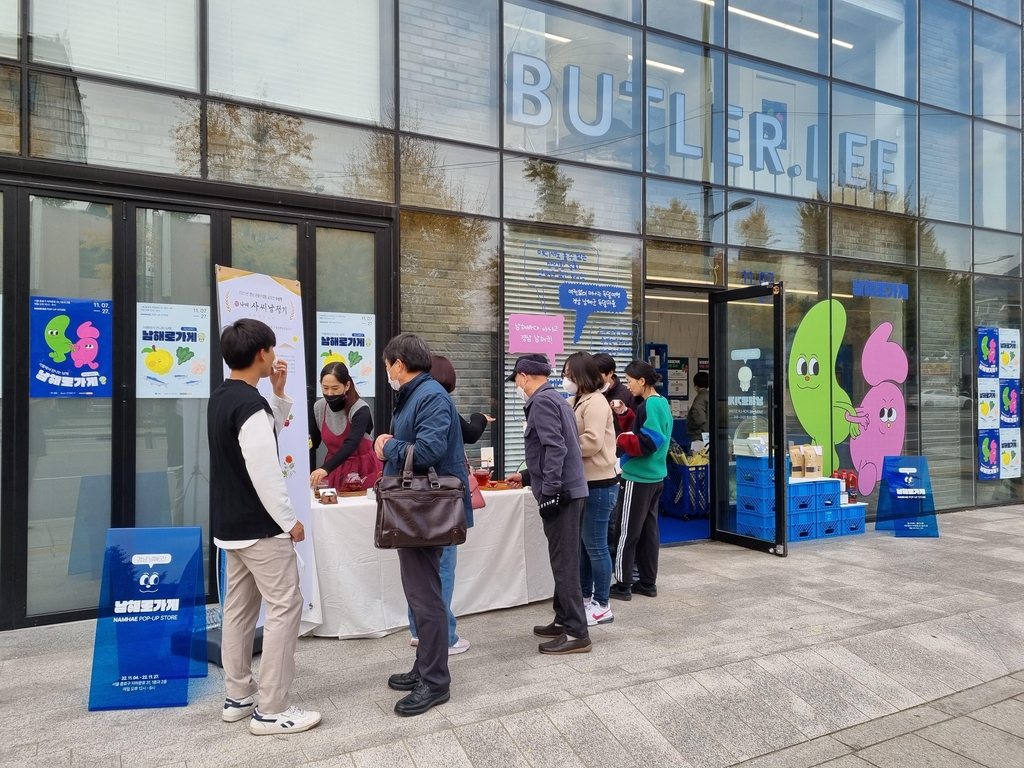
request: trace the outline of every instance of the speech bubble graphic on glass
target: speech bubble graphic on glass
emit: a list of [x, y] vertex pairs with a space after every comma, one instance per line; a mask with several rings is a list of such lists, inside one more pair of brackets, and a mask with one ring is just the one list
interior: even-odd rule
[[579, 342], [585, 325], [591, 314], [598, 312], [623, 313], [628, 305], [628, 297], [626, 289], [618, 286], [577, 283], [562, 283], [559, 288], [559, 306], [563, 309], [576, 311], [574, 335], [573, 343]]
[[510, 314], [508, 320], [509, 342], [509, 353], [542, 353], [548, 356], [554, 368], [557, 356], [564, 351], [564, 315], [554, 315]]

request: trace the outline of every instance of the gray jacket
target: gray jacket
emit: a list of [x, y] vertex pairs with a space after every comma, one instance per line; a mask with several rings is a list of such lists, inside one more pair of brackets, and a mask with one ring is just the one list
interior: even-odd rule
[[526, 468], [525, 478], [539, 504], [542, 497], [552, 497], [561, 492], [572, 499], [586, 498], [589, 493], [584, 468], [575, 416], [571, 407], [550, 383], [545, 383], [533, 393], [525, 405], [526, 427], [524, 435]]
[[687, 434], [691, 441], [703, 440], [702, 433], [708, 431], [709, 416], [708, 412], [710, 396], [709, 390], [705, 388], [696, 394], [687, 414], [686, 427]]

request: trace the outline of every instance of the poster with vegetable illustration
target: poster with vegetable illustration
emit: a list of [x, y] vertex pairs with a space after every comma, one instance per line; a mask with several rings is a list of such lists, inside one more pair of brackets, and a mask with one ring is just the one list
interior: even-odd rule
[[1019, 429], [1021, 424], [1020, 379], [999, 379], [1000, 429]]
[[329, 363], [338, 362], [345, 364], [360, 396], [364, 398], [375, 397], [375, 371], [380, 352], [375, 351], [375, 314], [317, 312], [317, 348], [316, 373], [318, 379], [320, 370]]
[[1000, 475], [999, 466], [1000, 430], [979, 430], [978, 435], [978, 481], [998, 480]]
[[1013, 479], [1021, 477], [1021, 450], [1020, 443], [1021, 429], [1000, 429], [1000, 440], [999, 479]]
[[982, 430], [999, 428], [999, 407], [998, 403], [999, 393], [999, 379], [979, 378], [977, 382], [978, 400], [978, 428]]
[[136, 397], [140, 399], [153, 398], [208, 398], [210, 393], [210, 307], [198, 305], [139, 303], [137, 307], [136, 352]]
[[1016, 329], [1010, 329], [1000, 328], [998, 336], [999, 358], [999, 379], [1020, 379], [1020, 331]]

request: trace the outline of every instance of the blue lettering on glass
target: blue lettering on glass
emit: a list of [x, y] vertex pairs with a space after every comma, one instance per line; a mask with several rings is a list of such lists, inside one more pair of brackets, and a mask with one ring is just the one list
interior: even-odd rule
[[751, 169], [757, 172], [766, 168], [772, 175], [780, 175], [784, 173], [785, 169], [777, 151], [783, 142], [784, 135], [782, 125], [775, 116], [761, 113], [751, 113], [750, 118], [750, 137]]
[[894, 193], [898, 190], [895, 185], [885, 183], [884, 177], [895, 170], [895, 166], [888, 158], [896, 153], [898, 148], [895, 143], [883, 140], [878, 139], [871, 141], [871, 188], [874, 193]]
[[579, 111], [581, 97], [580, 88], [580, 67], [573, 65], [567, 65], [564, 71], [563, 104], [563, 115], [570, 131], [577, 135], [595, 138], [605, 135], [611, 127], [612, 115], [612, 103], [614, 92], [612, 74], [600, 73], [597, 78], [596, 119], [594, 123], [588, 123], [583, 120]]
[[685, 140], [685, 95], [681, 93], [672, 93], [670, 97], [670, 121], [673, 128], [671, 134], [669, 152], [673, 155], [693, 159], [699, 159], [703, 157], [703, 148], [687, 144]]
[[[509, 73], [507, 106], [509, 113], [509, 120], [514, 123], [528, 127], [543, 127], [550, 122], [552, 115], [552, 104], [545, 92], [552, 82], [551, 70], [542, 59], [513, 51], [508, 58], [508, 69]], [[526, 112], [527, 102], [534, 108], [533, 112]], [[527, 72], [532, 77], [531, 82], [527, 82], [526, 77]]]
[[815, 182], [819, 181], [820, 176], [819, 169], [819, 126], [815, 124], [808, 127], [807, 132], [807, 167], [806, 178], [810, 181]]
[[838, 184], [843, 187], [862, 188], [866, 187], [866, 181], [856, 176], [853, 168], [865, 166], [865, 158], [854, 151], [857, 147], [867, 146], [868, 140], [866, 136], [852, 132], [842, 132], [839, 137], [839, 157]]
[[909, 284], [900, 284], [881, 281], [859, 280], [854, 279], [853, 284], [853, 295], [858, 297], [879, 298], [885, 298], [905, 301], [909, 300]]
[[[734, 105], [728, 105], [727, 110], [727, 115], [729, 120], [741, 120], [745, 112], [742, 107]], [[730, 167], [742, 167], [744, 160], [742, 155], [728, 151], [727, 156], [727, 162]], [[733, 128], [727, 128], [727, 143], [739, 143], [741, 139], [740, 130]]]

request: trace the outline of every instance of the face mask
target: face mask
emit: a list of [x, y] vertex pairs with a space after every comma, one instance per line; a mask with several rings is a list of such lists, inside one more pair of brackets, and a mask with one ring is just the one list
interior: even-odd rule
[[324, 398], [327, 404], [333, 412], [338, 412], [344, 409], [346, 395], [341, 394], [339, 395], [325, 395]]
[[516, 392], [519, 398], [525, 401], [528, 399], [524, 389], [520, 386], [516, 384]]
[[399, 381], [391, 377], [390, 368], [386, 367], [386, 372], [388, 379], [388, 383], [391, 388], [396, 392], [400, 389], [401, 385]]
[[563, 378], [562, 387], [567, 394], [572, 395], [576, 395], [578, 392], [578, 387], [576, 383], [571, 380], [567, 378]]
[[603, 394], [607, 392], [610, 388], [611, 386], [611, 382], [606, 382], [603, 386], [600, 391]]

